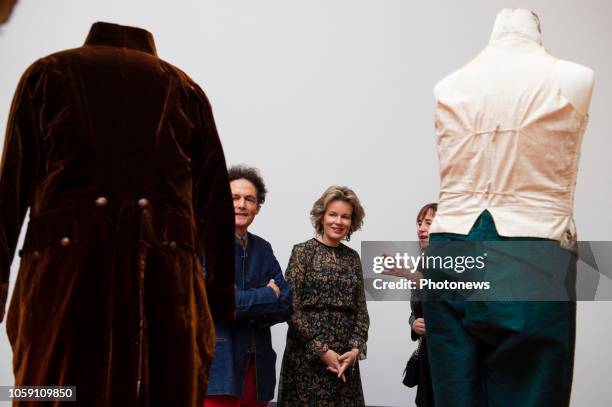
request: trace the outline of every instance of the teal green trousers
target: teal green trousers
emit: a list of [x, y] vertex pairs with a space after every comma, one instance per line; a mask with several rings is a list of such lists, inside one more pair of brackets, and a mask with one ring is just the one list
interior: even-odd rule
[[[560, 407], [569, 405], [572, 381], [575, 339], [576, 301], [481, 301], [442, 299], [425, 290], [423, 306], [435, 404], [444, 407]], [[468, 235], [432, 234], [429, 243], [456, 241], [519, 241], [539, 240], [531, 238], [510, 238], [498, 236], [491, 214], [486, 210], [480, 216]], [[521, 252], [503, 259], [494, 259], [487, 275], [494, 280], [491, 284], [511, 281], [514, 277], [536, 275], [538, 267], [531, 267], [521, 259]], [[567, 252], [556, 244], [547, 252], [546, 261], [553, 261], [557, 258], [567, 258]], [[572, 267], [559, 267], [559, 276], [553, 276], [554, 281], [572, 281]], [[573, 256], [573, 272], [575, 276], [575, 256]]]

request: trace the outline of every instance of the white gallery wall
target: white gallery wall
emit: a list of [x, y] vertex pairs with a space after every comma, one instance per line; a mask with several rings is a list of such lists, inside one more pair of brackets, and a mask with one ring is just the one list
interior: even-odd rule
[[[610, 111], [612, 88], [612, 3], [607, 0], [507, 0], [438, 0], [423, 2], [402, 0], [234, 0], [151, 1], [19, 0], [10, 22], [0, 28], [0, 128], [5, 128], [13, 91], [24, 69], [38, 58], [60, 50], [81, 46], [93, 21], [104, 21], [142, 27], [153, 33], [160, 57], [180, 67], [201, 85], [211, 100], [228, 164], [247, 163], [261, 168], [270, 194], [251, 230], [270, 241], [283, 268], [287, 263], [292, 245], [314, 236], [307, 216], [313, 202], [329, 184], [350, 185], [362, 199], [367, 214], [363, 231], [355, 234], [349, 245], [359, 250], [361, 240], [409, 240], [415, 237], [414, 217], [422, 204], [436, 199], [438, 183], [437, 158], [434, 140], [432, 87], [439, 79], [468, 62], [486, 45], [497, 12], [503, 7], [528, 7], [540, 15], [544, 45], [555, 56], [591, 67], [597, 74], [590, 121], [584, 140], [575, 203], [575, 216], [580, 240], [612, 240], [612, 197]], [[367, 360], [362, 363], [362, 377], [367, 405], [413, 406], [415, 391], [401, 386], [401, 372], [415, 345], [409, 338], [409, 304], [404, 302], [368, 303], [371, 323]], [[606, 407], [612, 405], [611, 376], [612, 302], [579, 303], [576, 359], [572, 406]], [[0, 327], [0, 385], [12, 385], [11, 353], [3, 323]], [[274, 344], [281, 360], [286, 325], [273, 328]], [[17, 272], [18, 261], [12, 263], [11, 289]]]

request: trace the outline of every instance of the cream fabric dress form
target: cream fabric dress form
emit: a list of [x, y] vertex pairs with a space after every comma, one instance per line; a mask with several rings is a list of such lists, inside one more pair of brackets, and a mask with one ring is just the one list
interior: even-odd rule
[[576, 240], [576, 232], [572, 211], [581, 144], [588, 117], [587, 113], [593, 86], [593, 72], [588, 68], [555, 58], [542, 47], [538, 19], [531, 11], [522, 9], [504, 9], [498, 14], [489, 45], [472, 62], [437, 83], [434, 91], [436, 98], [436, 128], [441, 182], [438, 211], [430, 232], [467, 234], [482, 211], [489, 210], [494, 218], [498, 232], [502, 236], [526, 236], [562, 240]]

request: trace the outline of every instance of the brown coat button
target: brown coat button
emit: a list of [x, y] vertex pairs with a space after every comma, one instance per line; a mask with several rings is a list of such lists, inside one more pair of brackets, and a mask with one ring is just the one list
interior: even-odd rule
[[169, 241], [169, 245], [170, 249], [175, 250], [178, 246], [176, 242], [175, 241], [171, 241], [170, 243]]
[[67, 237], [63, 237], [60, 241], [61, 246], [63, 246], [65, 247], [70, 245], [71, 244], [71, 240]]
[[33, 258], [35, 259], [39, 259], [40, 255], [40, 252], [35, 250], [33, 253]]
[[108, 199], [102, 195], [95, 200], [95, 205], [98, 207], [103, 207], [107, 206], [108, 202]]
[[142, 198], [138, 200], [138, 203], [139, 207], [144, 209], [149, 207], [150, 204], [148, 199], [144, 198]]

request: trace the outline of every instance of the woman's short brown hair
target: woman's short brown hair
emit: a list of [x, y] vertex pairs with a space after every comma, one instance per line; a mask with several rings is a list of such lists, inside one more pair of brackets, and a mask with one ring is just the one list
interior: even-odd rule
[[430, 210], [432, 211], [434, 215], [436, 214], [438, 205], [437, 203], [429, 203], [425, 205], [419, 210], [416, 220], [417, 225], [419, 221], [425, 217]]
[[317, 233], [321, 235], [323, 234], [323, 217], [326, 209], [331, 202], [337, 200], [341, 200], [349, 203], [352, 207], [351, 226], [348, 233], [347, 232], [346, 240], [350, 240], [351, 234], [361, 228], [363, 224], [363, 220], [365, 216], [365, 212], [355, 192], [346, 186], [333, 185], [327, 188], [320, 198], [315, 202], [310, 213], [310, 219]]

